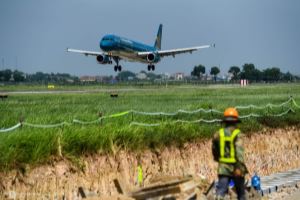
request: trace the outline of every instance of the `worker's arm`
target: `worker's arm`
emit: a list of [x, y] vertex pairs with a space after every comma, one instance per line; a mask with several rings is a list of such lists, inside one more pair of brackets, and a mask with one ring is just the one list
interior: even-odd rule
[[215, 161], [219, 161], [220, 154], [219, 139], [219, 134], [217, 133], [215, 133], [212, 140], [212, 151], [213, 157]]
[[236, 150], [236, 158], [237, 162], [244, 163], [244, 153], [243, 138], [244, 137], [241, 133], [240, 135], [238, 135], [235, 142]]
[[248, 170], [245, 164], [244, 153], [244, 149], [243, 140], [244, 136], [241, 134], [240, 133], [236, 139], [235, 143], [236, 151], [236, 158], [237, 162], [236, 164], [236, 168], [240, 169], [243, 175], [244, 175], [249, 172], [248, 171]]

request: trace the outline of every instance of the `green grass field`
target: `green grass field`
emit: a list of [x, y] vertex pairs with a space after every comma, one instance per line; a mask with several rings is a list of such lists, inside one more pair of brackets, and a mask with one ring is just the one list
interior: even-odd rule
[[[114, 153], [119, 149], [139, 151], [148, 148], [159, 148], [166, 145], [181, 145], [186, 142], [209, 137], [220, 127], [220, 123], [207, 124], [203, 123], [173, 123], [178, 119], [191, 121], [202, 118], [207, 119], [221, 118], [222, 114], [212, 113], [180, 114], [173, 116], [147, 116], [130, 113], [121, 117], [105, 119], [99, 123], [87, 125], [73, 124], [72, 120], [90, 121], [98, 119], [100, 111], [105, 116], [130, 110], [134, 110], [146, 112], [175, 112], [180, 109], [192, 111], [200, 108], [224, 110], [227, 106], [247, 105], [251, 104], [263, 106], [269, 103], [280, 104], [288, 100], [291, 95], [299, 105], [300, 103], [300, 84], [275, 84], [273, 85], [255, 85], [242, 88], [236, 85], [219, 85], [197, 86], [188, 85], [180, 86], [158, 87], [135, 88], [131, 87], [129, 91], [123, 86], [120, 91], [117, 87], [98, 88], [94, 87], [59, 87], [59, 90], [85, 90], [85, 93], [27, 94], [10, 94], [8, 99], [0, 101], [0, 128], [7, 128], [17, 124], [22, 118], [26, 123], [39, 124], [54, 124], [62, 122], [68, 122], [72, 124], [56, 128], [35, 128], [24, 126], [13, 131], [0, 134], [0, 170], [7, 170], [27, 164], [41, 164], [58, 155], [58, 149], [61, 148], [63, 156], [71, 158], [86, 154], [99, 153]], [[245, 119], [240, 125], [243, 132], [248, 133], [261, 130], [264, 126], [275, 127], [281, 127], [300, 124], [300, 111], [290, 103], [282, 107], [262, 110], [258, 109], [248, 109], [239, 111], [242, 116], [251, 113], [255, 113], [265, 116], [257, 118]], [[161, 123], [161, 125], [153, 127], [129, 126], [132, 121], [143, 123]], [[281, 117], [268, 117], [269, 114], [278, 114], [287, 110], [290, 106], [296, 111]], [[118, 92], [118, 98], [111, 98], [109, 90]], [[0, 90], [9, 92], [9, 89], [1, 85]], [[24, 86], [20, 86], [19, 90], [31, 90]], [[19, 87], [13, 86], [11, 90], [16, 91]]]

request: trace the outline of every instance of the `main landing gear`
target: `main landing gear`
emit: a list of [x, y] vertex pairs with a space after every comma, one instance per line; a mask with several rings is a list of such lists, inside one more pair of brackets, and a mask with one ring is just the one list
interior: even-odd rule
[[116, 63], [115, 67], [114, 65], [114, 70], [115, 72], [123, 70], [122, 69], [121, 65], [119, 65], [119, 60], [121, 60], [117, 57], [113, 57], [113, 58]]
[[122, 69], [121, 65], [115, 65], [114, 67], [114, 71], [117, 72], [117, 71], [121, 71]]
[[150, 70], [154, 71], [155, 69], [155, 65], [149, 64], [148, 67], [148, 71], [152, 71]]

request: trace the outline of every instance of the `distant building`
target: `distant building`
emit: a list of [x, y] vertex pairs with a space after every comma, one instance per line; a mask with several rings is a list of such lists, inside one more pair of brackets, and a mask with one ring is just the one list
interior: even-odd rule
[[81, 82], [95, 82], [96, 81], [96, 77], [94, 76], [81, 76], [80, 79]]
[[9, 81], [13, 81], [11, 82], [15, 81], [12, 73], [11, 76], [9, 80]]
[[168, 73], [163, 73], [165, 74], [161, 74], [161, 78], [165, 80], [166, 79], [170, 79], [171, 77], [172, 76]]
[[96, 81], [100, 83], [111, 83], [111, 80], [114, 78], [111, 76], [96, 76]]
[[145, 73], [141, 72], [140, 74], [139, 72], [136, 76], [137, 79], [143, 80], [147, 79], [147, 75]]
[[184, 78], [184, 73], [180, 72], [178, 72], [179, 73], [176, 73], [174, 78], [176, 79], [174, 80], [183, 80]]
[[210, 75], [206, 75], [206, 77], [205, 77], [207, 81], [209, 81], [213, 80], [214, 77]]
[[65, 82], [70, 83], [74, 83], [74, 80], [69, 78], [65, 80], [67, 81]]
[[108, 77], [102, 76], [95, 76], [95, 80], [98, 82], [104, 82], [107, 78]]
[[93, 82], [104, 83], [102, 82], [106, 83], [109, 83], [111, 81], [112, 77], [113, 76], [82, 76], [78, 79], [80, 79], [80, 82]]

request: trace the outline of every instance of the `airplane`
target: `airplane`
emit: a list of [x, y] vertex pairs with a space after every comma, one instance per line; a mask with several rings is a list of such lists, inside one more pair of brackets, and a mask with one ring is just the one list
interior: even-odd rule
[[105, 35], [99, 43], [99, 45], [103, 52], [99, 52], [89, 51], [67, 48], [67, 52], [73, 52], [83, 54], [86, 56], [96, 56], [96, 59], [99, 64], [113, 64], [112, 60], [114, 60], [116, 64], [114, 67], [114, 71], [121, 71], [122, 69], [121, 65], [119, 65], [119, 61], [123, 59], [128, 61], [135, 62], [139, 62], [148, 64], [148, 71], [155, 70], [155, 64], [159, 62], [163, 57], [168, 56], [173, 56], [175, 59], [175, 55], [183, 53], [191, 53], [194, 51], [205, 48], [214, 47], [216, 45], [207, 45], [175, 49], [165, 50], [161, 50], [162, 32], [162, 25], [160, 23], [155, 42], [153, 46], [148, 45], [118, 36], [114, 35]]

